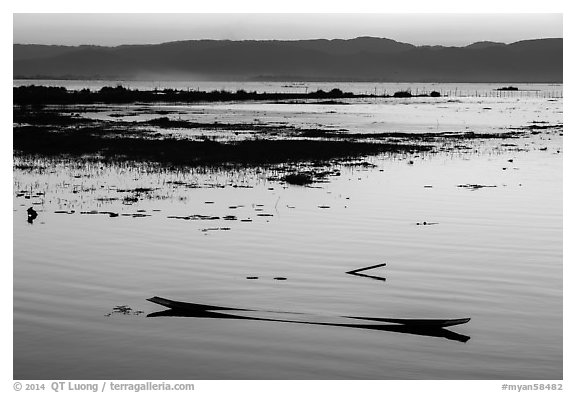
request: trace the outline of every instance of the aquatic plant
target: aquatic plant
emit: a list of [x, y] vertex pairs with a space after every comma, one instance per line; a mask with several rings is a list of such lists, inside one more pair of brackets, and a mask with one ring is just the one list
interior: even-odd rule
[[302, 186], [314, 183], [314, 179], [312, 175], [307, 173], [290, 173], [292, 174], [287, 174], [283, 179], [286, 183], [294, 185], [298, 185]]

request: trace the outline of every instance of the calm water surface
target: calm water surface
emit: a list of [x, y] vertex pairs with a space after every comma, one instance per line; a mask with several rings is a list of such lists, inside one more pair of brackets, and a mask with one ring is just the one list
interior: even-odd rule
[[[70, 90], [79, 90], [87, 88], [91, 90], [98, 90], [104, 87], [121, 85], [131, 89], [148, 90], [158, 89], [199, 90], [204, 91], [223, 90], [234, 91], [242, 89], [246, 91], [269, 92], [307, 93], [321, 89], [327, 91], [338, 88], [344, 91], [359, 94], [385, 94], [392, 95], [395, 91], [408, 90], [415, 94], [427, 93], [434, 91], [453, 96], [494, 96], [496, 89], [512, 85], [504, 83], [422, 83], [358, 82], [257, 82], [235, 81], [189, 81], [183, 80], [171, 81], [167, 80], [153, 81], [125, 80], [56, 80], [44, 79], [30, 80], [14, 79], [13, 87], [35, 85], [64, 87]], [[519, 96], [526, 97], [534, 96], [543, 97], [562, 97], [563, 84], [512, 84], [523, 92], [503, 92], [499, 95]]]
[[[46, 169], [14, 167], [14, 379], [562, 379], [562, 136], [557, 133], [543, 133], [520, 139], [480, 142], [470, 151], [404, 156], [384, 156], [368, 159], [375, 167], [339, 167], [341, 175], [310, 187], [289, 186], [269, 179], [274, 171], [256, 169], [232, 172], [166, 172], [150, 166], [116, 166], [82, 163], [34, 161]], [[466, 342], [437, 337], [340, 327], [248, 320], [166, 317], [146, 318], [147, 314], [165, 309], [144, 299], [154, 296], [207, 304], [281, 312], [300, 312], [295, 320], [342, 322], [342, 316], [409, 318], [473, 318], [469, 323], [449, 329], [470, 339]], [[520, 119], [506, 115], [522, 125], [544, 118], [554, 124], [562, 122], [562, 101], [515, 102]], [[344, 274], [349, 270], [381, 263], [388, 265], [368, 272], [387, 281]], [[253, 109], [243, 105], [225, 107], [234, 118], [248, 120]], [[236, 216], [237, 220], [183, 220], [168, 217], [193, 215]], [[468, 118], [470, 125], [478, 118], [489, 128], [508, 127], [488, 115]], [[345, 111], [380, 111], [350, 106], [333, 108], [352, 125]], [[40, 215], [31, 225], [26, 220], [26, 209], [33, 205]], [[314, 115], [291, 107], [294, 123]], [[221, 116], [222, 106], [204, 107], [206, 116]], [[125, 314], [112, 310], [121, 304], [142, 312]], [[118, 192], [138, 187], [153, 188], [149, 193]], [[102, 214], [80, 214], [94, 210], [119, 213], [118, 218]], [[475, 184], [497, 186], [473, 190], [457, 186]], [[507, 100], [486, 105], [512, 105]], [[378, 104], [386, 111], [395, 112], [385, 104]], [[416, 225], [426, 220], [437, 225]], [[123, 199], [137, 194], [138, 201]], [[136, 213], [144, 217], [121, 216]], [[464, 110], [465, 103], [452, 111]]]

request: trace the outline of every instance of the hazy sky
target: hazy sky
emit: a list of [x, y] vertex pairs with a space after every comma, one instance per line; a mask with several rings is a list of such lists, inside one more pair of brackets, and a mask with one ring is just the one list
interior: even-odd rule
[[384, 37], [419, 45], [465, 45], [479, 41], [495, 41], [508, 43], [525, 39], [562, 37], [562, 14], [364, 14], [146, 14], [57, 14], [20, 14], [13, 15], [13, 43], [59, 44], [70, 45], [86, 44], [109, 45], [156, 43], [179, 40], [208, 39], [230, 39], [234, 40], [253, 39], [269, 39], [352, 38], [360, 36]]

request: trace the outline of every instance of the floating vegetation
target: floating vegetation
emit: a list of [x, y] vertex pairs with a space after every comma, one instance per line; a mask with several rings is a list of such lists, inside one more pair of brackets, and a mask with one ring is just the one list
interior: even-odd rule
[[[137, 213], [123, 213], [122, 216], [128, 217], [139, 218], [145, 217], [149, 217], [152, 215], [147, 214]], [[113, 217], [113, 215], [110, 216]], [[111, 213], [114, 214], [116, 213]]]
[[136, 196], [127, 196], [123, 198], [123, 203], [126, 204], [132, 204], [138, 202], [139, 198]]
[[143, 193], [149, 193], [157, 189], [153, 188], [150, 188], [138, 187], [137, 188], [131, 189], [117, 189], [116, 191], [120, 193], [134, 193], [138, 194]]
[[214, 231], [228, 231], [232, 229], [229, 227], [211, 227], [209, 228], [204, 228], [199, 230], [203, 232]]
[[315, 181], [312, 175], [308, 173], [292, 173], [294, 174], [289, 174], [284, 176], [283, 180], [288, 184], [304, 186], [305, 185], [311, 184]]
[[[451, 152], [459, 155], [479, 153], [478, 145], [494, 146], [502, 152], [506, 146], [524, 151], [515, 144], [489, 140], [531, 137], [532, 133], [557, 135], [563, 124], [534, 121], [511, 131], [493, 133], [461, 132], [393, 132], [359, 133], [333, 127], [302, 129], [284, 122], [265, 123], [255, 118], [253, 123], [238, 124], [221, 122], [201, 123], [173, 118], [170, 111], [155, 111], [152, 106], [139, 107], [138, 113], [166, 115], [155, 119], [134, 122], [89, 119], [90, 112], [119, 110], [105, 106], [80, 108], [63, 106], [23, 107], [16, 105], [14, 109], [14, 170], [23, 176], [52, 173], [66, 180], [55, 185], [58, 192], [48, 191], [49, 197], [45, 197], [45, 186], [39, 185], [33, 190], [15, 183], [16, 197], [28, 199], [31, 205], [43, 204], [42, 209], [60, 214], [105, 215], [112, 217], [150, 218], [148, 202], [165, 199], [192, 204], [216, 205], [219, 209], [198, 214], [171, 214], [168, 218], [195, 221], [221, 220], [248, 223], [260, 217], [272, 217], [270, 205], [252, 204], [251, 214], [241, 215], [226, 214], [226, 209], [236, 210], [244, 206], [229, 200], [210, 200], [215, 194], [195, 193], [189, 189], [258, 188], [258, 192], [267, 190], [277, 198], [291, 185], [320, 189], [325, 187], [314, 184], [328, 182], [330, 177], [343, 176], [351, 180], [364, 180], [353, 173], [377, 168], [378, 159], [369, 157], [384, 154], [391, 159], [404, 163], [425, 162], [430, 153]], [[227, 139], [215, 140], [207, 133], [205, 139], [196, 140], [180, 133], [166, 133], [169, 129], [203, 127], [207, 130], [248, 131], [256, 122], [258, 131], [275, 131], [270, 134], [251, 134], [250, 139], [242, 140]], [[475, 190], [496, 185], [460, 184], [460, 188]], [[547, 150], [541, 145], [524, 143], [531, 150]], [[321, 209], [330, 209], [332, 203], [311, 205]], [[126, 211], [131, 204], [138, 208], [135, 213]], [[205, 230], [229, 230], [226, 226]], [[420, 222], [416, 225], [431, 225], [435, 223]], [[283, 201], [282, 205], [295, 209]]]
[[[80, 214], [85, 215], [96, 215], [100, 214], [107, 215], [113, 218], [121, 216], [128, 217], [138, 218], [143, 217], [147, 217], [151, 216], [150, 214], [136, 213], [122, 213], [122, 214], [114, 212], [108, 211], [104, 211], [92, 210], [90, 211], [81, 211]], [[75, 210], [70, 210], [72, 211], [57, 211], [54, 213], [60, 213], [73, 214]]]
[[[132, 161], [153, 162], [165, 165], [188, 166], [210, 166], [241, 165], [254, 166], [304, 162], [329, 161], [385, 153], [396, 153], [431, 150], [431, 147], [422, 145], [368, 141], [358, 137], [344, 140], [310, 140], [296, 139], [287, 135], [282, 139], [259, 138], [234, 141], [195, 140], [135, 130], [132, 124], [96, 122], [75, 124], [73, 128], [62, 126], [56, 129], [49, 123], [41, 123], [42, 117], [31, 116], [36, 120], [34, 125], [16, 125], [13, 130], [13, 147], [16, 154], [28, 154], [57, 157], [68, 156], [86, 159], [91, 157], [110, 162]], [[118, 191], [122, 192], [145, 193], [154, 190], [140, 189]], [[66, 117], [60, 114], [55, 117]], [[293, 178], [297, 183], [299, 178]]]
[[221, 218], [218, 216], [213, 216], [205, 215], [193, 214], [195, 215], [185, 216], [168, 216], [167, 218], [179, 219], [188, 220], [218, 220]]
[[102, 214], [109, 215], [109, 217], [118, 217], [119, 215], [119, 213], [112, 212], [106, 211], [101, 211], [97, 213]]
[[[552, 124], [544, 123], [532, 122], [532, 123], [528, 125], [523, 127], [518, 127], [512, 128], [510, 129], [521, 130], [559, 130], [563, 129], [563, 124]], [[537, 135], [538, 133], [533, 131], [532, 135]]]
[[98, 197], [100, 198], [95, 198], [96, 201], [101, 202], [110, 202], [119, 200], [119, 198], [113, 197]]
[[494, 188], [498, 186], [494, 185], [490, 185], [474, 184], [461, 184], [456, 187], [463, 188], [465, 188], [473, 190], [475, 190], [483, 188]]
[[[235, 167], [284, 166], [285, 175], [275, 179], [294, 185], [309, 185], [324, 178], [324, 173], [295, 170], [302, 163], [317, 165], [334, 165], [341, 162], [347, 165], [356, 165], [368, 168], [372, 165], [360, 158], [382, 154], [403, 154], [431, 152], [445, 147], [436, 145], [458, 140], [463, 142], [478, 139], [498, 139], [517, 138], [525, 135], [527, 131], [535, 132], [548, 128], [562, 128], [561, 124], [534, 123], [505, 132], [492, 133], [458, 132], [438, 132], [416, 133], [399, 132], [355, 133], [346, 130], [316, 129], [299, 129], [294, 126], [280, 122], [262, 123], [194, 123], [187, 120], [173, 119], [166, 116], [142, 122], [128, 122], [120, 120], [97, 120], [77, 115], [77, 107], [42, 107], [26, 108], [14, 105], [13, 145], [15, 156], [30, 155], [38, 157], [67, 157], [72, 159], [97, 160], [107, 163], [140, 162], [154, 163], [166, 167], [213, 167], [222, 169]], [[189, 135], [176, 136], [165, 132], [155, 132], [154, 127], [172, 131], [184, 128], [196, 128], [204, 130], [224, 130], [228, 135], [220, 140], [204, 135], [194, 137]], [[149, 193], [154, 190], [137, 188], [118, 192], [131, 192], [134, 196], [126, 199], [125, 203], [136, 203], [141, 193]], [[247, 131], [259, 134], [255, 137], [236, 140], [232, 131]], [[186, 182], [189, 188], [201, 187], [197, 182]], [[471, 149], [462, 143], [457, 147], [464, 149]], [[251, 187], [234, 183], [234, 187]], [[331, 91], [329, 94], [346, 94]]]
[[13, 168], [14, 169], [25, 171], [41, 171], [46, 169], [48, 169], [44, 166], [33, 164], [15, 164], [14, 163]]
[[118, 305], [120, 306], [115, 306], [111, 312], [107, 314], [104, 316], [109, 317], [115, 314], [126, 315], [134, 315], [136, 316], [144, 314], [144, 311], [138, 310], [134, 310], [130, 307], [127, 305]]

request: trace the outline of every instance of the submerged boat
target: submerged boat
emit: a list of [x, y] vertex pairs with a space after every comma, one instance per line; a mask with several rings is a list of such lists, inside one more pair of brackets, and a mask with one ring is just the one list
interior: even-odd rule
[[386, 318], [357, 317], [348, 317], [351, 318], [372, 321], [390, 323], [395, 324], [399, 324], [407, 326], [416, 327], [425, 327], [429, 328], [438, 327], [446, 327], [458, 325], [468, 323], [472, 318], [446, 319], [408, 319]]
[[[375, 322], [396, 325], [400, 325], [413, 328], [441, 328], [468, 323], [472, 318], [444, 319], [413, 319], [391, 318], [363, 317], [346, 316], [344, 318]], [[160, 297], [155, 296], [146, 300], [158, 304], [173, 310], [186, 313], [220, 313], [245, 311], [250, 312], [261, 312], [261, 310], [234, 308], [176, 301]], [[295, 314], [293, 313], [285, 313], [288, 314]]]

